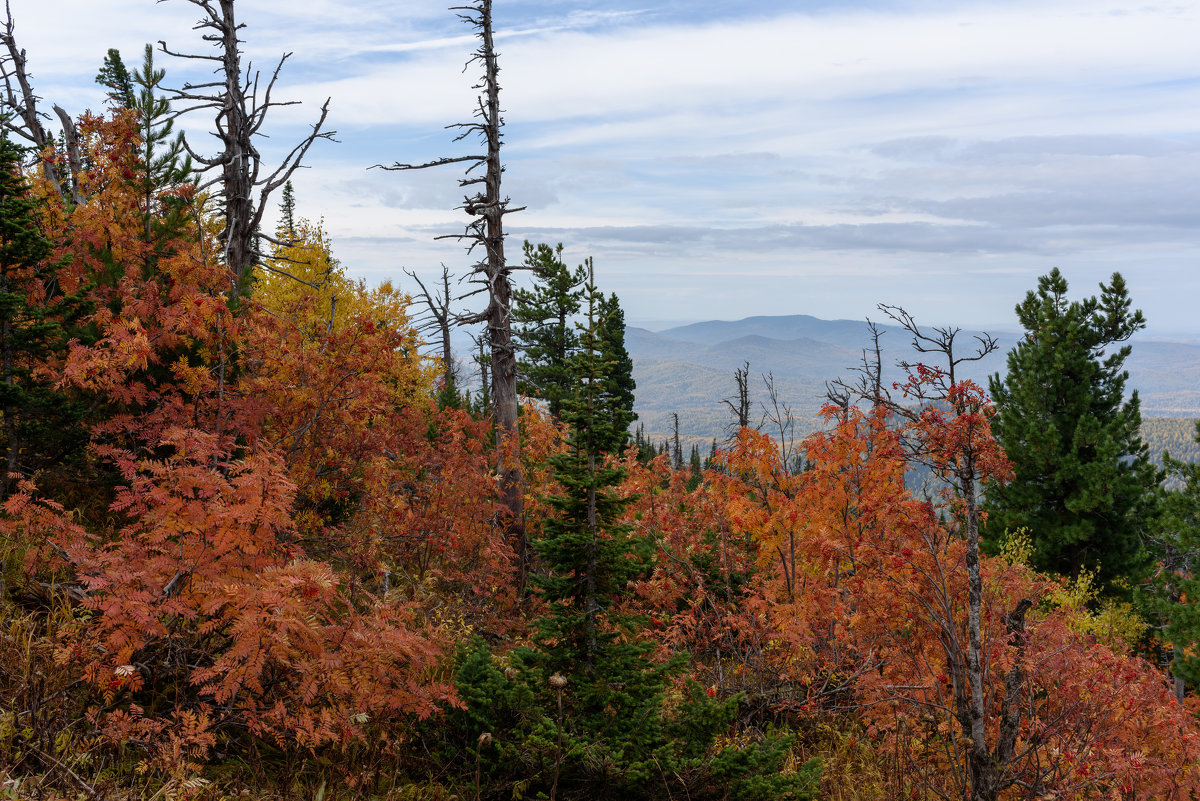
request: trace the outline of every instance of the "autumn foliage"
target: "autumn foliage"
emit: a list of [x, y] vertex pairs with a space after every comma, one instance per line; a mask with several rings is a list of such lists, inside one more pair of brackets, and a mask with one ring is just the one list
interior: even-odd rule
[[[190, 185], [162, 187], [149, 212], [162, 223], [147, 236], [145, 197], [137, 191], [137, 130], [132, 118], [116, 113], [80, 121], [88, 158], [84, 204], [65, 204], [33, 177], [56, 283], [29, 286], [31, 303], [51, 306], [56, 292], [86, 296], [88, 315], [71, 344], [40, 355], [28, 375], [88, 411], [80, 463], [21, 476], [0, 520], [6, 627], [0, 634], [0, 751], [15, 778], [42, 771], [59, 791], [115, 795], [131, 774], [178, 794], [271, 779], [286, 787], [334, 779], [348, 793], [397, 793], [420, 784], [435, 798], [470, 792], [517, 798], [524, 788], [556, 787], [563, 763], [610, 770], [577, 729], [563, 753], [564, 685], [521, 685], [530, 642], [549, 655], [557, 644], [537, 626], [549, 602], [518, 580], [518, 556], [504, 539], [494, 436], [487, 419], [434, 403], [436, 367], [423, 356], [405, 295], [388, 286], [372, 289], [345, 276], [320, 226], [301, 221], [296, 239], [278, 247], [247, 298], [218, 257], [210, 199]], [[827, 407], [824, 430], [804, 442], [805, 469], [797, 472], [767, 435], [743, 428], [697, 484], [661, 457], [642, 463], [633, 451], [608, 455], [618, 530], [652, 547], [605, 602], [623, 624], [603, 636], [653, 660], [663, 721], [687, 721], [687, 709], [706, 711], [722, 733], [706, 753], [672, 756], [693, 774], [644, 778], [646, 798], [677, 781], [698, 793], [734, 792], [710, 777], [752, 774], [759, 745], [794, 749], [775, 769], [795, 777], [809, 757], [825, 758], [825, 790], [833, 794], [852, 763], [863, 774], [861, 798], [972, 798], [967, 734], [969, 578], [965, 507], [953, 481], [965, 471], [984, 485], [1007, 478], [1008, 462], [991, 437], [989, 400], [972, 384], [953, 384], [945, 397], [902, 420], [884, 408]], [[1063, 587], [1010, 553], [982, 559], [981, 655], [987, 748], [1000, 755], [996, 798], [1185, 799], [1200, 793], [1200, 730], [1192, 713], [1133, 644], [1092, 634], [1086, 605], [1063, 603]], [[570, 429], [531, 403], [522, 419], [522, 459], [528, 537], [546, 537], [569, 489], [552, 468], [570, 443]], [[531, 732], [504, 752], [530, 776], [488, 784], [490, 733], [468, 727], [503, 708], [513, 731]], [[941, 492], [915, 498], [904, 480], [916, 457], [946, 481]]]
[[[919, 415], [914, 431], [896, 431], [885, 412], [826, 409], [830, 429], [804, 442], [809, 470], [790, 474], [771, 440], [746, 428], [701, 488], [688, 494], [679, 475], [662, 485], [651, 464], [639, 479], [658, 490], [641, 500], [641, 524], [660, 533], [664, 558], [642, 591], [647, 602], [672, 611], [654, 618], [674, 647], [689, 649], [718, 693], [743, 692], [770, 717], [813, 727], [831, 716], [849, 716], [861, 726], [860, 745], [879, 754], [881, 797], [970, 797], [964, 765], [967, 748], [954, 699], [965, 690], [962, 660], [967, 641], [965, 543], [957, 531], [955, 498], [940, 504], [914, 499], [903, 483], [908, 454], [901, 437], [915, 435], [945, 455], [979, 433], [976, 421], [954, 421], [937, 409]], [[1017, 702], [1022, 712], [1009, 763], [1004, 766], [1005, 798], [1047, 797], [1188, 798], [1200, 780], [1196, 719], [1172, 698], [1163, 674], [1124, 648], [1114, 649], [1078, 632], [1071, 617], [1087, 610], [1057, 608], [1051, 599], [1056, 584], [1019, 563], [985, 557], [983, 638], [989, 737], [1000, 737], [1004, 677], [1019, 659], [1022, 675]], [[1018, 648], [1007, 618], [1023, 597], [1035, 600]], [[985, 457], [1003, 474], [1002, 454]], [[970, 413], [988, 414], [985, 404]]]

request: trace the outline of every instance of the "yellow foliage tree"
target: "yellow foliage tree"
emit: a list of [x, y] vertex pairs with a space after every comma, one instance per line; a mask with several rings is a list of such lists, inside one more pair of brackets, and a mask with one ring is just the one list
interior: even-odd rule
[[363, 317], [371, 319], [375, 325], [413, 332], [410, 341], [416, 343], [416, 334], [410, 323], [407, 311], [412, 299], [386, 282], [369, 289], [364, 281], [348, 278], [341, 263], [333, 256], [330, 239], [322, 223], [300, 219], [287, 224], [287, 230], [280, 230], [280, 243], [273, 246], [271, 253], [257, 269], [254, 297], [265, 310], [276, 316], [299, 325], [308, 337], [317, 338], [331, 332], [341, 331], [354, 320]]
[[419, 354], [420, 338], [407, 313], [411, 298], [385, 283], [374, 289], [348, 276], [334, 255], [324, 225], [286, 215], [271, 253], [257, 268], [253, 297], [256, 309], [247, 322], [250, 328], [243, 354], [246, 389], [271, 403], [263, 431], [282, 452], [298, 490], [301, 533], [313, 535], [333, 524], [348, 532], [369, 524], [358, 500], [369, 494], [362, 484], [370, 474], [389, 471], [405, 448], [392, 441], [396, 421], [425, 414], [432, 397], [436, 365]]

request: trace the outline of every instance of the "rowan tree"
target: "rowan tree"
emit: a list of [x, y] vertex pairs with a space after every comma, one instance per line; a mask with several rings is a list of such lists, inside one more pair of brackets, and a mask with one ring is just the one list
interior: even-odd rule
[[[147, 249], [136, 188], [126, 178], [139, 154], [133, 119], [119, 113], [111, 120], [85, 119], [80, 127], [93, 164], [85, 203], [46, 216], [77, 250], [62, 283], [79, 288], [90, 274], [107, 276], [88, 291], [97, 302], [88, 321], [97, 341], [76, 343], [54, 378], [96, 399], [105, 416], [93, 426], [90, 451], [97, 465], [115, 473], [117, 486], [98, 506], [68, 509], [27, 482], [7, 502], [2, 535], [30, 543], [30, 568], [65, 581], [89, 615], [63, 660], [78, 669], [103, 706], [89, 718], [105, 743], [135, 743], [147, 770], [192, 773], [206, 760], [217, 730], [270, 739], [289, 748], [315, 748], [367, 741], [389, 718], [429, 715], [453, 692], [430, 671], [458, 630], [432, 611], [431, 587], [459, 600], [454, 610], [479, 621], [504, 610], [511, 565], [490, 524], [494, 503], [482, 430], [466, 417], [435, 416], [410, 330], [366, 300], [339, 326], [302, 331], [307, 298], [298, 299], [296, 318], [230, 306], [227, 269], [214, 258], [212, 231], [202, 225], [158, 250], [152, 276], [142, 270]], [[241, 368], [235, 377], [222, 370], [230, 354], [238, 353]]]

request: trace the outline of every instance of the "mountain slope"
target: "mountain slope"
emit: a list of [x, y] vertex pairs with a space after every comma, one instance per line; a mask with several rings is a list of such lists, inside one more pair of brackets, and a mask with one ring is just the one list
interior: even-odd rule
[[[866, 321], [822, 320], [805, 314], [776, 317], [761, 316], [735, 321], [706, 321], [656, 332], [630, 327], [625, 342], [634, 361], [639, 421], [652, 439], [664, 439], [672, 430], [672, 412], [679, 413], [681, 435], [686, 441], [706, 442], [724, 438], [731, 414], [721, 400], [735, 395], [734, 371], [749, 362], [751, 399], [757, 416], [768, 399], [764, 376], [772, 374], [778, 398], [791, 407], [804, 434], [813, 429], [825, 397], [825, 383], [839, 378], [851, 379], [871, 341]], [[1130, 374], [1129, 388], [1138, 389], [1144, 416], [1200, 417], [1200, 344], [1193, 341], [1137, 340], [1127, 364]], [[894, 365], [899, 360], [919, 361], [922, 357], [911, 349], [911, 336], [898, 327], [881, 325], [885, 385], [904, 380], [903, 372]], [[962, 365], [962, 375], [986, 387], [990, 376], [1005, 371], [1006, 353], [1016, 340], [1016, 334], [998, 335], [999, 349], [982, 361]], [[965, 354], [975, 348], [974, 332], [961, 331], [955, 341]]]

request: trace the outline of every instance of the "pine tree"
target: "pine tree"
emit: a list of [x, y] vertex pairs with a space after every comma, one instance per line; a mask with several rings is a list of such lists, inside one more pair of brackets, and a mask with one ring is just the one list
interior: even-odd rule
[[132, 108], [135, 102], [135, 97], [132, 78], [125, 65], [118, 49], [110, 48], [107, 52], [105, 59], [95, 81], [109, 90], [108, 99], [119, 107]]
[[1157, 477], [1139, 435], [1140, 416], [1137, 392], [1123, 400], [1128, 373], [1122, 367], [1132, 348], [1125, 342], [1146, 324], [1140, 311], [1133, 311], [1123, 278], [1115, 273], [1109, 285], [1101, 284], [1101, 297], [1067, 301], [1067, 281], [1056, 268], [1015, 309], [1027, 334], [1008, 355], [1006, 378], [993, 377], [989, 386], [999, 412], [993, 430], [1015, 468], [1012, 482], [989, 490], [987, 532], [994, 544], [1008, 531], [1026, 528], [1035, 542], [1034, 567], [1071, 576], [1084, 569], [1097, 570], [1103, 581], [1135, 577], [1146, 562], [1140, 535], [1151, 512]]
[[563, 245], [552, 247], [546, 244], [534, 245], [527, 241], [524, 245], [524, 266], [534, 272], [535, 284], [532, 289], [514, 291], [512, 315], [514, 323], [514, 335], [523, 353], [519, 363], [518, 390], [524, 394], [545, 400], [551, 415], [557, 419], [563, 417], [565, 400], [573, 393], [575, 378], [568, 363], [579, 346], [574, 317], [579, 311], [586, 276], [582, 267], [570, 271], [562, 260]]
[[[174, 117], [169, 99], [161, 94], [166, 71], [154, 67], [153, 46], [146, 44], [142, 67], [130, 74], [123, 64], [119, 51], [110, 49], [96, 81], [110, 89], [109, 98], [120, 107], [128, 108], [136, 114], [140, 140], [138, 173], [134, 179], [141, 199], [145, 242], [152, 244], [170, 239], [189, 221], [184, 218], [178, 197], [164, 191], [191, 182], [193, 178], [192, 163], [184, 148], [182, 134], [174, 130]], [[153, 259], [147, 256], [147, 270], [153, 267]]]

